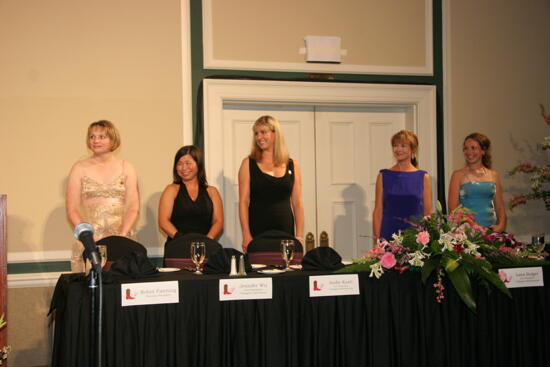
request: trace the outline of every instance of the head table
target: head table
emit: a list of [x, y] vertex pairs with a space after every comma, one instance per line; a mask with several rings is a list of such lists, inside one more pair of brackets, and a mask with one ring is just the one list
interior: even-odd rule
[[[103, 365], [116, 367], [167, 366], [233, 366], [237, 367], [286, 366], [331, 366], [403, 366], [407, 367], [446, 366], [550, 366], [550, 287], [512, 288], [513, 300], [493, 289], [488, 295], [484, 287], [473, 284], [477, 302], [477, 315], [467, 308], [448, 284], [443, 303], [436, 303], [432, 281], [422, 285], [419, 272], [409, 271], [403, 274], [388, 272], [380, 279], [370, 278], [368, 272], [359, 273], [360, 295], [309, 298], [309, 276], [332, 273], [295, 271], [272, 276], [273, 298], [264, 300], [219, 301], [219, 281], [228, 275], [195, 275], [187, 270], [173, 273], [162, 273], [157, 277], [124, 282], [151, 282], [177, 280], [179, 285], [179, 303], [156, 305], [121, 307], [121, 286], [119, 281], [104, 285]], [[52, 300], [52, 308], [55, 312], [55, 331], [52, 366], [86, 366], [89, 360], [90, 298], [86, 280], [78, 274], [64, 274], [59, 278]], [[550, 284], [550, 268], [544, 268], [544, 284]], [[249, 273], [247, 277], [265, 277], [257, 273]]]

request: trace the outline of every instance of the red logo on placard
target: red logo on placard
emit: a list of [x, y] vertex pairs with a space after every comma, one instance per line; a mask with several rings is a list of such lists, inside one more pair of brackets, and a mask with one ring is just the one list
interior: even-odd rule
[[229, 288], [228, 284], [224, 284], [223, 290], [223, 294], [226, 295], [231, 295], [233, 291], [233, 289], [229, 289]]
[[313, 290], [316, 291], [321, 291], [323, 287], [322, 283], [319, 287], [318, 282], [319, 281], [315, 280], [313, 282]]
[[127, 288], [126, 291], [125, 299], [127, 300], [131, 300], [135, 299], [136, 294], [134, 293], [132, 296], [131, 289], [129, 288]]

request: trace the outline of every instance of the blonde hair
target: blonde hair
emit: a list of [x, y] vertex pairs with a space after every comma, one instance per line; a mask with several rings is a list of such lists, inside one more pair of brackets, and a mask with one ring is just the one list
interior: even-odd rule
[[120, 146], [121, 142], [120, 135], [117, 129], [113, 123], [107, 120], [101, 120], [92, 123], [89, 125], [86, 138], [86, 143], [88, 148], [91, 149], [90, 140], [90, 136], [93, 129], [100, 128], [104, 129], [106, 135], [110, 138], [111, 146], [111, 151], [115, 150]]
[[[281, 130], [279, 121], [271, 116], [265, 115], [258, 118], [255, 122], [252, 128], [253, 132], [255, 132], [256, 128], [267, 126], [274, 134], [274, 149], [273, 158], [275, 166], [279, 166], [288, 162], [289, 158], [289, 154]], [[256, 143], [255, 138], [253, 133], [251, 152], [249, 157], [257, 161], [261, 160], [262, 152]]]
[[413, 132], [409, 130], [401, 130], [392, 136], [391, 141], [392, 146], [398, 142], [404, 142], [409, 144], [411, 148], [411, 152], [412, 154], [411, 158], [411, 162], [414, 166], [418, 168], [418, 160], [417, 156], [418, 150], [418, 145], [419, 145], [417, 136]]

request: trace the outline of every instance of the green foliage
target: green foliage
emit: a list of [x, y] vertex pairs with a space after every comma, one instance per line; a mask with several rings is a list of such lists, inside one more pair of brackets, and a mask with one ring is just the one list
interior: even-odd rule
[[490, 292], [491, 286], [511, 298], [511, 294], [495, 270], [501, 267], [532, 266], [550, 265], [550, 262], [533, 259], [533, 254], [526, 246], [519, 242], [510, 234], [493, 232], [489, 229], [480, 227], [474, 223], [473, 218], [468, 210], [460, 208], [445, 216], [438, 205], [436, 213], [422, 219], [407, 229], [394, 236], [390, 242], [383, 241], [361, 259], [357, 259], [353, 265], [343, 268], [338, 272], [351, 272], [370, 271], [370, 276], [381, 277], [388, 270], [382, 264], [382, 257], [395, 257], [396, 268], [401, 272], [407, 269], [420, 269], [423, 284], [436, 272], [436, 302], [442, 302], [444, 288], [443, 279], [447, 278], [467, 307], [475, 312], [476, 302], [473, 296], [471, 280], [474, 278]]

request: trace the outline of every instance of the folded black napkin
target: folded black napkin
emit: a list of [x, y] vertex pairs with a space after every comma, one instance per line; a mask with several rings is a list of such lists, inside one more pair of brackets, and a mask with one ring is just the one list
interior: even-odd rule
[[[212, 256], [208, 258], [208, 262], [204, 266], [203, 273], [208, 274], [227, 274], [230, 272], [231, 262], [231, 257], [235, 256], [237, 263], [237, 267], [238, 267], [240, 256], [244, 254], [236, 249], [230, 248], [224, 248], [217, 251]], [[252, 268], [246, 256], [245, 257], [245, 269], [247, 273], [252, 271]]]
[[109, 282], [110, 280], [128, 279], [135, 279], [156, 276], [159, 274], [158, 270], [144, 254], [136, 252], [131, 252], [133, 253], [123, 256], [113, 263], [109, 271], [102, 274], [105, 282]]
[[301, 263], [302, 267], [302, 270], [337, 270], [343, 267], [342, 260], [341, 256], [331, 247], [317, 247], [307, 252], [304, 256]]

